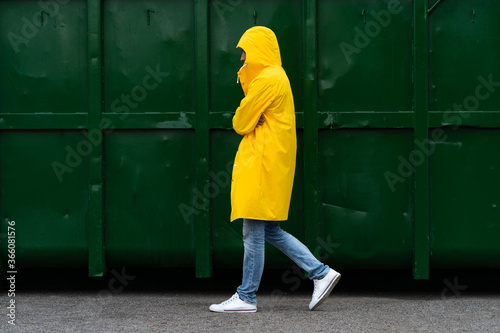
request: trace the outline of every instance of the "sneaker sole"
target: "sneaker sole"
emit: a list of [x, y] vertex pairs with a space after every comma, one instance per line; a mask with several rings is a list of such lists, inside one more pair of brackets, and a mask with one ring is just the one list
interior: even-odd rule
[[216, 310], [210, 309], [211, 312], [220, 313], [254, 313], [258, 311], [256, 309], [252, 309], [244, 310], [245, 309], [239, 310]]
[[340, 279], [341, 275], [342, 274], [338, 274], [331, 282], [329, 286], [323, 294], [317, 303], [310, 309], [311, 311], [315, 309], [324, 302], [329, 295]]

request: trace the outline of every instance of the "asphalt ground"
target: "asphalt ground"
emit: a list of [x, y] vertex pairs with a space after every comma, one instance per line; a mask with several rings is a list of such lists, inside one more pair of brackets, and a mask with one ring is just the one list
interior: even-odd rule
[[[346, 272], [328, 299], [315, 311], [308, 310], [312, 289], [312, 282], [300, 276], [295, 280], [281, 271], [265, 273], [258, 296], [258, 313], [223, 314], [209, 312], [208, 307], [213, 303], [218, 303], [230, 297], [234, 292], [241, 274], [237, 271], [220, 272], [210, 279], [194, 279], [190, 272], [177, 273], [173, 270], [159, 274], [122, 268], [112, 270], [111, 274], [101, 279], [82, 278], [75, 272], [66, 274], [34, 271], [24, 273], [26, 277], [19, 279], [15, 297], [8, 297], [8, 292], [2, 292], [0, 314], [0, 332], [229, 332], [500, 332], [500, 294], [498, 288], [498, 272], [447, 272], [427, 281], [414, 281], [408, 272]], [[10, 324], [8, 304], [11, 299], [15, 299], [15, 326]]]

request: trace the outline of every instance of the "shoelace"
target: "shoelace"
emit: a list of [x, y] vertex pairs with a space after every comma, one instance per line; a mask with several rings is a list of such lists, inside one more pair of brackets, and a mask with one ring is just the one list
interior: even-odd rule
[[317, 287], [319, 280], [314, 279], [313, 281], [314, 283], [313, 297], [315, 297], [318, 292], [319, 291]]
[[221, 303], [221, 305], [226, 305], [232, 302], [236, 299], [240, 297], [238, 295], [236, 292], [231, 298]]

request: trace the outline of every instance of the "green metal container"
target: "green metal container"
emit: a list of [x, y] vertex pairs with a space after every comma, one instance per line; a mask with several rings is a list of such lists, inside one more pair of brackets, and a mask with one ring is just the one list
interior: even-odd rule
[[[236, 44], [245, 30], [255, 25], [269, 26], [278, 36], [283, 64], [291, 82], [296, 108], [298, 143], [297, 167], [289, 219], [282, 226], [307, 244], [316, 256], [333, 267], [363, 269], [384, 268], [412, 270], [416, 279], [426, 279], [433, 268], [500, 268], [500, 154], [500, 22], [496, 16], [500, 11], [500, 2], [493, 0], [380, 0], [220, 0], [210, 1], [138, 0], [0, 1], [0, 267], [2, 274], [14, 268], [9, 266], [9, 228], [15, 220], [15, 267], [88, 267], [89, 276], [102, 276], [111, 267], [195, 267], [198, 278], [210, 276], [213, 268], [242, 266], [241, 221], [229, 223], [231, 166], [241, 137], [232, 130], [231, 119], [243, 95], [235, 75], [241, 65]], [[276, 249], [268, 247], [267, 267], [291, 267], [293, 263]]]

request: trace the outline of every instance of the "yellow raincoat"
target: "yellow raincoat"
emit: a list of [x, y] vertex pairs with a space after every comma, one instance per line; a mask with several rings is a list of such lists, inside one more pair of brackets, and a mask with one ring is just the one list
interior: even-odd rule
[[[256, 26], [246, 31], [241, 38], [237, 46], [246, 52], [246, 61], [238, 73], [238, 77], [245, 95], [233, 118], [233, 128], [239, 134], [244, 136], [240, 143], [233, 168], [231, 192], [231, 221], [240, 218], [279, 221], [287, 220], [295, 170], [296, 156], [296, 133], [294, 103], [289, 80], [282, 66], [278, 43], [275, 35], [270, 29]], [[256, 126], [262, 113], [266, 119], [263, 125]]]

